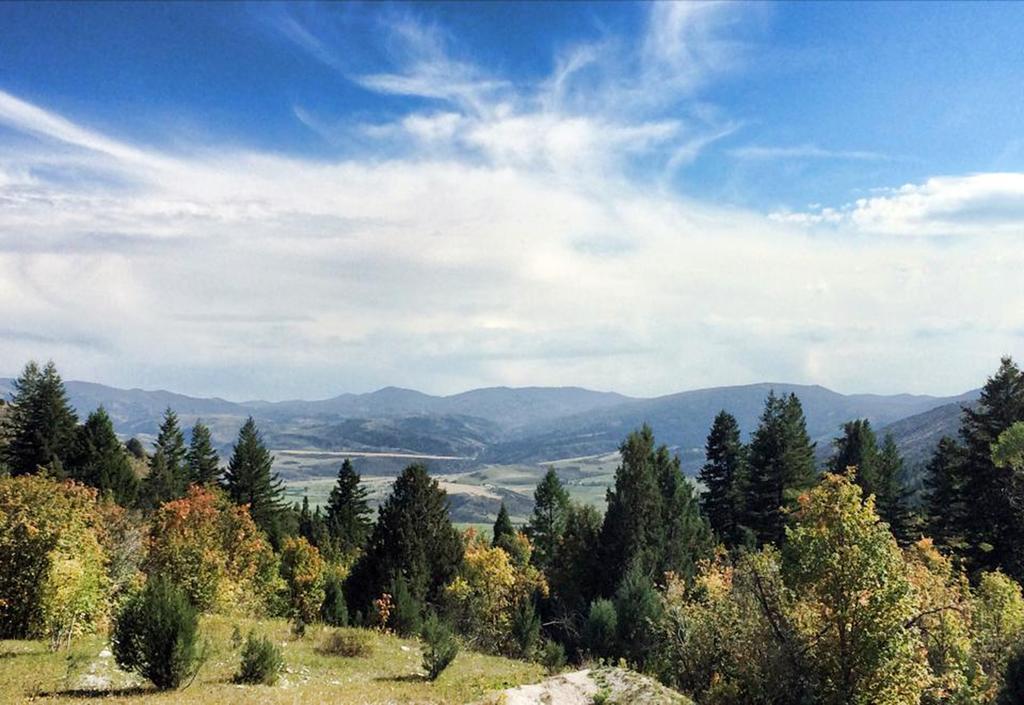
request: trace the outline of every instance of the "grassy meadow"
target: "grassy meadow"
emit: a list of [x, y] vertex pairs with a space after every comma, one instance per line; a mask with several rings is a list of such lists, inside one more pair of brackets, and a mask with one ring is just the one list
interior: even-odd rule
[[[300, 640], [293, 637], [286, 620], [238, 620], [215, 616], [203, 618], [201, 634], [208, 642], [207, 659], [194, 681], [183, 690], [159, 692], [137, 677], [117, 669], [105, 637], [86, 636], [75, 641], [70, 651], [51, 652], [44, 641], [0, 641], [0, 703], [80, 703], [93, 697], [125, 704], [179, 703], [183, 705], [218, 705], [223, 703], [373, 705], [405, 703], [455, 705], [481, 700], [489, 692], [543, 679], [540, 665], [463, 651], [435, 683], [427, 681], [422, 674], [419, 642], [371, 632], [371, 654], [355, 658], [324, 654], [320, 649], [332, 629], [313, 625]], [[276, 686], [236, 685], [231, 681], [239, 662], [239, 649], [231, 643], [236, 624], [244, 635], [252, 628], [281, 645], [287, 669]]]

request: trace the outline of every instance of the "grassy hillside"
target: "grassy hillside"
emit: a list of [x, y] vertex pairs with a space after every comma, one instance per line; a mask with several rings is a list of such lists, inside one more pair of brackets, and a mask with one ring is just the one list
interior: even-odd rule
[[[321, 654], [318, 649], [329, 630], [311, 627], [301, 640], [292, 639], [287, 622], [277, 620], [256, 622], [212, 617], [204, 619], [202, 633], [209, 641], [209, 657], [195, 681], [184, 690], [158, 693], [135, 677], [117, 670], [104, 639], [88, 636], [77, 641], [69, 653], [51, 653], [43, 642], [0, 641], [0, 703], [25, 703], [44, 696], [47, 703], [79, 703], [88, 698], [112, 696], [121, 704], [179, 703], [183, 705], [216, 705], [233, 703], [367, 705], [410, 703], [454, 705], [477, 701], [490, 692], [540, 680], [544, 676], [538, 665], [463, 651], [435, 683], [427, 682], [421, 675], [419, 643], [373, 633], [373, 652], [366, 657], [346, 658]], [[244, 632], [253, 627], [282, 645], [288, 671], [276, 686], [239, 686], [230, 682], [238, 663], [238, 654], [231, 644], [231, 632], [236, 622]]]

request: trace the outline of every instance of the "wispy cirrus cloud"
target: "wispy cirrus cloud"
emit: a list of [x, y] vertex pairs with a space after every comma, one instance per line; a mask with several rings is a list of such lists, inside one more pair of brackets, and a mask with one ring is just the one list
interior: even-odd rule
[[[360, 126], [362, 133], [394, 145], [403, 139], [413, 148], [430, 147], [434, 155], [445, 149], [459, 156], [469, 153], [492, 164], [533, 165], [576, 175], [635, 159], [658, 162], [668, 174], [694, 160], [704, 148], [738, 129], [739, 123], [711, 112], [697, 98], [697, 91], [716, 77], [737, 69], [745, 59], [746, 45], [725, 36], [745, 11], [718, 3], [660, 3], [651, 6], [642, 41], [609, 36], [563, 50], [549, 76], [527, 83], [496, 76], [470, 61], [452, 56], [453, 39], [439, 26], [424, 23], [403, 12], [392, 13], [381, 26], [391, 64], [388, 70], [366, 73], [341, 61], [297, 14], [286, 14], [281, 18], [280, 31], [318, 59], [372, 92], [425, 99], [435, 104], [411, 109], [394, 119]], [[335, 143], [352, 130], [352, 124], [335, 124], [299, 105], [295, 112], [302, 122]]]
[[[737, 5], [702, 7], [652, 4], [643, 39], [632, 43], [611, 37], [562, 51], [550, 74], [528, 85], [493, 75], [455, 52], [441, 27], [409, 26], [384, 36], [389, 61], [372, 71], [350, 65], [314, 24], [288, 30], [296, 46], [371, 90], [414, 97], [386, 115], [340, 119], [297, 105], [296, 117], [346, 148], [326, 158], [200, 143], [172, 149], [136, 143], [8, 93], [0, 93], [0, 141], [16, 134], [19, 148], [0, 150], [0, 316], [9, 335], [0, 336], [0, 357], [10, 368], [30, 357], [55, 356], [69, 376], [239, 398], [321, 396], [397, 383], [442, 393], [489, 384], [576, 384], [640, 394], [767, 379], [819, 382], [853, 390], [961, 391], [1018, 340], [1024, 316], [1016, 304], [1024, 253], [987, 234], [993, 219], [1013, 228], [1020, 175], [981, 175], [928, 181], [827, 212], [834, 221], [826, 233], [793, 224], [799, 214], [772, 216], [695, 199], [661, 182], [656, 174], [679, 167], [739, 124], [700, 101], [700, 89], [741, 66], [748, 48], [730, 37]], [[927, 230], [942, 219], [973, 235], [938, 246], [924, 238], [857, 238], [862, 231], [899, 234], [902, 228]], [[950, 331], [934, 341], [914, 331]], [[635, 174], [636, 164], [654, 164], [653, 173]], [[817, 207], [806, 218], [827, 216]]]
[[740, 159], [753, 160], [813, 159], [871, 161], [889, 161], [893, 157], [877, 152], [862, 150], [843, 150], [825, 149], [813, 144], [805, 144], [794, 146], [775, 146], [749, 145], [728, 150], [729, 155]]

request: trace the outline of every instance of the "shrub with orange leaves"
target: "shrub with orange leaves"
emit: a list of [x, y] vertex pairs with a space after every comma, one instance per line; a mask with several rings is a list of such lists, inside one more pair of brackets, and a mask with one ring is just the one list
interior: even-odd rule
[[184, 498], [162, 504], [153, 516], [149, 540], [149, 553], [146, 563], [147, 574], [163, 574], [178, 584], [200, 610], [259, 615], [277, 612], [279, 596], [283, 593], [283, 584], [278, 573], [277, 560], [266, 538], [253, 521], [246, 508], [233, 505], [222, 492], [216, 489], [193, 485]]

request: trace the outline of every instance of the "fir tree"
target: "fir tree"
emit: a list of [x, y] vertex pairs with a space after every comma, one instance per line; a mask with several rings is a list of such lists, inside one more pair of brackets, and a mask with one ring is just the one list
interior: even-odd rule
[[959, 551], [965, 547], [965, 529], [967, 509], [963, 492], [965, 451], [954, 439], [947, 436], [940, 440], [926, 468], [924, 483], [924, 502], [925, 524], [927, 532], [937, 544]]
[[315, 510], [311, 512], [307, 496], [303, 496], [302, 504], [298, 513], [297, 530], [298, 534], [318, 549], [325, 558], [333, 558], [335, 551], [327, 532], [326, 521], [318, 505]]
[[492, 547], [497, 547], [505, 540], [515, 535], [515, 531], [513, 527], [505, 504], [502, 502], [495, 522], [493, 528]]
[[734, 546], [741, 542], [742, 491], [745, 456], [745, 450], [741, 442], [739, 426], [735, 418], [722, 410], [715, 418], [705, 444], [706, 460], [698, 477], [705, 487], [701, 497], [701, 508], [718, 538], [728, 546]]
[[2, 449], [4, 462], [13, 476], [35, 473], [41, 467], [48, 468], [52, 475], [63, 476], [64, 466], [74, 449], [77, 420], [74, 410], [70, 407], [64, 385], [52, 360], [41, 370], [35, 361], [28, 363], [22, 374], [14, 383], [14, 391], [11, 408], [5, 419], [7, 443]]
[[156, 450], [161, 452], [167, 465], [169, 472], [178, 478], [183, 488], [187, 485], [186, 449], [184, 435], [180, 427], [177, 415], [169, 406], [165, 411], [155, 443]]
[[142, 492], [143, 504], [149, 509], [155, 508], [166, 502], [178, 499], [184, 496], [188, 485], [188, 472], [185, 464], [186, 450], [183, 434], [178, 423], [178, 416], [169, 406], [165, 411], [154, 446], [154, 452], [149, 461], [149, 474], [143, 483]]
[[876, 506], [880, 518], [889, 524], [890, 529], [899, 543], [904, 546], [909, 545], [918, 537], [914, 535], [915, 518], [909, 506], [910, 493], [903, 484], [904, 461], [891, 434], [886, 434], [877, 462], [877, 472], [875, 481]]
[[126, 506], [135, 502], [140, 484], [133, 470], [126, 450], [117, 437], [110, 417], [102, 406], [89, 415], [86, 421], [77, 431], [74, 456], [69, 465], [70, 474], [74, 479], [99, 489], [101, 493], [111, 496], [118, 504]]
[[678, 459], [670, 456], [666, 447], [656, 449], [652, 429], [645, 424], [641, 429], [630, 434], [620, 448], [622, 461], [616, 471], [615, 486], [607, 491], [607, 508], [601, 532], [601, 551], [604, 583], [603, 591], [607, 596], [614, 592], [627, 568], [634, 566], [649, 576], [660, 577], [663, 572], [670, 570], [685, 573], [692, 571], [694, 561], [703, 555], [708, 546], [710, 535], [706, 522], [701, 515], [691, 488], [681, 476]]
[[192, 484], [211, 485], [216, 483], [220, 472], [220, 459], [213, 447], [209, 428], [198, 419], [192, 428], [190, 443], [186, 457], [189, 479]]
[[141, 492], [141, 504], [148, 509], [154, 509], [165, 503], [182, 497], [185, 491], [182, 479], [178, 474], [172, 471], [162, 450], [158, 448], [150, 458], [149, 473], [142, 485]]
[[553, 468], [549, 468], [534, 492], [534, 508], [532, 516], [527, 525], [526, 532], [534, 547], [533, 559], [535, 564], [545, 571], [549, 566], [562, 535], [569, 506], [569, 496]]
[[843, 425], [843, 435], [833, 440], [835, 451], [828, 463], [828, 471], [838, 474], [845, 474], [848, 468], [856, 467], [855, 481], [863, 489], [865, 496], [878, 493], [879, 485], [879, 455], [876, 436], [867, 418], [848, 422]]
[[600, 594], [604, 582], [600, 579], [601, 569], [600, 542], [602, 518], [599, 512], [591, 505], [572, 503], [567, 513], [562, 541], [557, 548], [554, 559], [546, 572], [552, 598], [546, 603], [542, 603], [544, 620], [551, 625], [554, 635], [571, 647], [581, 646], [578, 642], [581, 621], [585, 618], [590, 602]]
[[655, 467], [661, 492], [662, 506], [662, 533], [659, 559], [655, 566], [655, 575], [661, 576], [668, 572], [687, 577], [696, 575], [697, 561], [709, 555], [713, 542], [710, 526], [699, 508], [699, 502], [692, 484], [684, 477], [678, 456], [671, 456], [666, 446], [661, 445], [655, 455]]
[[442, 591], [455, 575], [462, 561], [464, 547], [460, 533], [451, 523], [446, 494], [421, 464], [414, 464], [407, 467], [396, 480], [391, 493], [379, 511], [379, 517], [365, 551], [356, 562], [345, 584], [346, 601], [351, 609], [366, 614], [370, 613], [372, 601], [388, 591], [399, 577], [405, 580], [412, 598], [421, 605], [439, 605]]
[[273, 459], [266, 447], [252, 417], [249, 417], [241, 429], [224, 477], [225, 486], [230, 497], [236, 504], [247, 505], [253, 519], [268, 535], [275, 546], [281, 540], [281, 519], [286, 510], [282, 503], [283, 483], [279, 477], [272, 469]]
[[360, 475], [355, 471], [351, 461], [345, 458], [339, 471], [336, 483], [329, 496], [326, 515], [326, 526], [333, 548], [342, 556], [351, 557], [363, 548], [370, 533], [372, 523], [370, 518], [371, 512], [367, 500], [367, 491], [361, 483]]
[[772, 392], [767, 397], [760, 424], [751, 441], [749, 467], [749, 487], [745, 501], [745, 525], [750, 527], [759, 544], [772, 543], [781, 544], [784, 533], [784, 509], [792, 506], [799, 492], [813, 484], [815, 475], [813, 454], [815, 449], [808, 436], [801, 406], [797, 396], [779, 397]]
[[968, 560], [974, 570], [1002, 569], [1017, 580], [1024, 578], [1024, 551], [1019, 550], [1024, 543], [1024, 513], [1020, 509], [1022, 502], [1020, 484], [1011, 470], [996, 467], [992, 460], [991, 450], [1001, 434], [1016, 422], [1024, 420], [1024, 375], [1010, 357], [1003, 357], [998, 371], [986, 382], [976, 406], [964, 408], [960, 431], [965, 452], [962, 490], [966, 506], [973, 509], [963, 515]]

